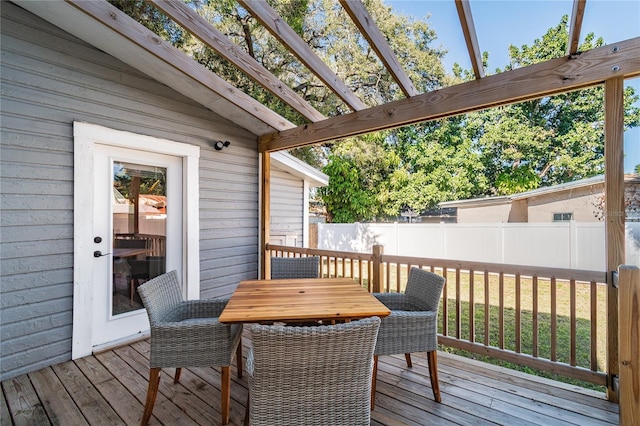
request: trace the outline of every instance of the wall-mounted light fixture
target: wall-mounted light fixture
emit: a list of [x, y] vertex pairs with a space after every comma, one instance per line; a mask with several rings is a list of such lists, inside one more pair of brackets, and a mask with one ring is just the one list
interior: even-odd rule
[[221, 150], [225, 147], [227, 147], [230, 145], [230, 141], [216, 141], [213, 146], [217, 151]]

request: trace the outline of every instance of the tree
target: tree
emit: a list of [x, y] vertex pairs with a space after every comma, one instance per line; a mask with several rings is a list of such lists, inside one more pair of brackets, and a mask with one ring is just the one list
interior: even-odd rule
[[[604, 101], [603, 88], [599, 86], [591, 88], [492, 109], [478, 113], [476, 118], [482, 122], [482, 130], [474, 148], [481, 154], [486, 176], [491, 184], [489, 194], [509, 194], [594, 176], [604, 172]], [[520, 48], [510, 46], [510, 63], [505, 69], [521, 67], [564, 55], [568, 39], [567, 23], [568, 17], [564, 16], [556, 27], [549, 29], [541, 39], [536, 39], [532, 46], [524, 45]], [[625, 93], [625, 128], [640, 125], [640, 109], [633, 105], [639, 98], [629, 87]], [[602, 46], [605, 42], [591, 33], [587, 35], [580, 51]]]
[[370, 220], [384, 217], [388, 215], [390, 175], [397, 169], [400, 160], [395, 153], [386, 147], [387, 132], [380, 132], [355, 138], [350, 138], [335, 146], [327, 164], [323, 170], [329, 177], [329, 186], [320, 188], [319, 194], [327, 210], [330, 221], [341, 223]]
[[472, 127], [463, 125], [460, 118], [452, 118], [444, 120], [405, 127], [396, 131], [394, 136], [398, 142], [393, 146], [400, 160], [400, 167], [391, 176], [389, 201], [385, 213], [390, 216], [397, 216], [401, 209], [407, 207], [417, 212], [436, 207], [440, 202], [455, 199], [467, 198], [484, 191], [486, 184], [478, 154], [473, 152], [470, 146]]

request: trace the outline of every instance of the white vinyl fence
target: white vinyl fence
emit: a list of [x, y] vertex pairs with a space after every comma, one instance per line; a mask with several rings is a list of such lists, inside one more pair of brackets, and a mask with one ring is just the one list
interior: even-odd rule
[[[606, 259], [605, 250], [605, 224], [601, 222], [571, 222], [547, 223], [441, 224], [367, 223], [341, 224], [318, 224], [318, 249], [371, 253], [372, 245], [383, 244], [385, 254], [457, 260], [577, 269], [600, 271], [605, 270]], [[640, 222], [626, 222], [626, 250], [627, 264], [640, 266]]]

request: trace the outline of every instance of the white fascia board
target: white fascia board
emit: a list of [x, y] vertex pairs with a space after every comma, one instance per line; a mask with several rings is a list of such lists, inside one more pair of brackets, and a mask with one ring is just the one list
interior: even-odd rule
[[317, 187], [329, 185], [328, 184], [329, 177], [325, 174], [299, 159], [284, 151], [280, 151], [271, 153], [272, 166], [279, 169], [287, 172], [309, 183], [309, 187]]

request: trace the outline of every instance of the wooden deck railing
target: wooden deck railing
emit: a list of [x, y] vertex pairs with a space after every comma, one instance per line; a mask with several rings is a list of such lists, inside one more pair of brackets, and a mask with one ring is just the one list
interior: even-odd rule
[[602, 271], [588, 271], [410, 257], [384, 255], [382, 246], [374, 246], [373, 253], [356, 253], [272, 245], [267, 245], [267, 258], [274, 256], [294, 257], [315, 255], [321, 257], [321, 272], [324, 277], [352, 277], [373, 292], [403, 292], [411, 266], [420, 267], [447, 277], [439, 315], [439, 343], [448, 346], [603, 386], [606, 384], [606, 336], [607, 332], [606, 301], [606, 273]]

